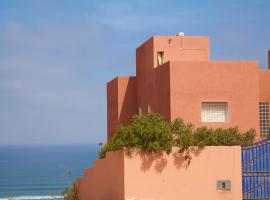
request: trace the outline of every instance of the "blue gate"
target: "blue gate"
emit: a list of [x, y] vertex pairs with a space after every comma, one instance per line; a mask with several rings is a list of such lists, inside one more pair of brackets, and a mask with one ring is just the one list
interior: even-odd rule
[[243, 200], [270, 200], [270, 140], [266, 140], [249, 146], [242, 147], [242, 180]]

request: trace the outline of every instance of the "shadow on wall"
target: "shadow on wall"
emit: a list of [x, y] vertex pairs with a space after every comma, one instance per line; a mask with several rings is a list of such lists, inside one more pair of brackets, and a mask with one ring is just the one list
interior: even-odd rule
[[[129, 159], [132, 159], [133, 157], [140, 156], [140, 157], [142, 161], [140, 169], [145, 172], [147, 172], [153, 166], [156, 172], [160, 173], [166, 168], [168, 160], [168, 156], [165, 152], [161, 151], [154, 153], [146, 152], [142, 150], [127, 149], [126, 154]], [[173, 165], [179, 170], [184, 167], [186, 169], [188, 168], [191, 162], [193, 156], [198, 156], [202, 152], [203, 148], [191, 147], [191, 148], [185, 151], [180, 151], [172, 152], [173, 161]]]
[[[121, 82], [119, 83], [123, 88], [125, 85], [125, 90], [117, 91], [123, 93], [124, 92], [123, 100], [122, 102], [122, 106], [120, 112], [118, 124], [118, 128], [121, 125], [128, 125], [132, 120], [132, 116], [135, 114], [137, 114], [137, 97], [136, 82], [136, 78], [134, 77], [129, 77], [126, 84], [125, 84]], [[121, 89], [123, 89], [122, 87]]]
[[183, 152], [174, 152], [173, 155], [174, 161], [174, 165], [178, 170], [183, 167], [186, 169], [188, 168], [191, 162], [192, 158], [192, 156], [196, 156], [197, 157], [202, 152], [203, 148], [192, 147], [187, 150]]

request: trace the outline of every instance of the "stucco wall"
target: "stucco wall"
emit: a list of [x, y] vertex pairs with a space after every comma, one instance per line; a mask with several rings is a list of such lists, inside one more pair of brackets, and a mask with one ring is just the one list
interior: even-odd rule
[[118, 77], [107, 83], [107, 119], [108, 129], [107, 133], [108, 135], [108, 139], [110, 139], [120, 125], [126, 125], [130, 123], [134, 114], [138, 113], [137, 102], [137, 88], [136, 77]]
[[153, 66], [154, 62], [153, 58], [154, 54], [153, 49], [153, 38], [151, 38], [148, 40], [136, 49], [136, 68], [137, 88], [137, 98], [138, 108], [142, 108], [142, 113], [147, 113], [147, 108], [151, 98], [153, 98], [154, 94], [153, 83], [154, 79], [153, 74]]
[[261, 102], [269, 102], [270, 104], [270, 70], [268, 69], [264, 69], [266, 70], [260, 70], [260, 97], [259, 97]]
[[[167, 121], [180, 117], [198, 127], [202, 126], [227, 128], [237, 126], [242, 132], [252, 128], [256, 129], [257, 136], [260, 137], [259, 122], [259, 101], [265, 101], [270, 102], [270, 70], [260, 70], [257, 61], [210, 61], [210, 44], [209, 37], [201, 36], [153, 36], [136, 49], [136, 77], [130, 78], [126, 77], [118, 78], [108, 83], [107, 89], [108, 97], [108, 140], [114, 134], [119, 124], [128, 124], [134, 114], [141, 110], [143, 115], [148, 113], [149, 107], [152, 112], [157, 112], [164, 116]], [[228, 102], [228, 120], [223, 123], [205, 123], [201, 122], [201, 102], [221, 102]], [[157, 51], [164, 51], [164, 64], [157, 66]]]
[[[210, 46], [208, 37], [200, 36], [187, 36], [183, 37], [175, 36], [154, 36], [148, 40], [136, 49], [136, 67], [137, 87], [137, 91], [138, 107], [142, 108], [142, 113], [146, 114], [148, 110], [148, 106], [150, 106], [152, 111], [157, 111], [161, 110], [161, 112], [168, 121], [170, 120], [170, 115], [166, 112], [170, 112], [167, 102], [166, 101], [171, 97], [158, 96], [161, 94], [165, 95], [169, 95], [170, 91], [165, 92], [165, 88], [169, 90], [167, 82], [170, 78], [167, 70], [161, 66], [157, 68], [157, 51], [164, 51], [164, 63], [170, 60], [187, 60], [191, 61], [198, 60], [209, 60], [210, 54]], [[166, 103], [162, 105], [158, 102]], [[161, 67], [162, 69], [155, 70]], [[156, 105], [161, 105], [160, 108]], [[161, 89], [163, 92], [158, 91]], [[160, 73], [164, 72], [164, 74]]]
[[113, 133], [115, 133], [117, 127], [118, 121], [118, 78], [116, 78], [107, 83], [107, 137], [108, 139], [112, 137]]
[[171, 119], [170, 112], [170, 98], [171, 100], [170, 93], [170, 71], [169, 64], [168, 62], [154, 69], [154, 94], [151, 99], [150, 98], [149, 105], [150, 105], [152, 110], [150, 111], [155, 112], [161, 114], [168, 121], [172, 120]]
[[210, 59], [210, 44], [209, 37], [205, 36], [179, 36], [154, 36], [153, 39], [154, 44], [153, 49], [154, 47], [153, 60], [154, 61], [153, 68], [157, 67], [157, 52], [159, 51], [163, 51], [164, 53], [164, 63], [168, 61], [209, 61]]
[[[171, 108], [171, 118], [172, 120], [178, 117], [182, 118], [187, 122], [191, 122], [197, 127], [203, 126], [214, 127], [231, 127], [238, 126], [240, 130], [245, 131], [251, 128], [255, 128], [259, 134], [259, 112], [258, 108], [259, 98], [259, 69], [256, 61], [217, 61], [203, 62], [170, 62]], [[226, 122], [212, 123], [205, 123], [201, 122], [201, 102], [228, 102], [228, 119]]]
[[119, 151], [120, 152], [108, 153], [106, 159], [102, 159], [95, 161], [92, 167], [85, 170], [83, 176], [77, 179], [77, 184], [79, 191], [79, 199], [82, 200], [120, 200], [124, 199], [124, 156], [123, 152]]
[[121, 125], [125, 125], [129, 124], [132, 120], [133, 115], [138, 113], [137, 104], [137, 90], [136, 77], [118, 77], [118, 106], [119, 120], [118, 124]]
[[[79, 187], [79, 194], [80, 200], [111, 200], [134, 199], [138, 200], [142, 199], [155, 200], [180, 200], [178, 199], [191, 200], [197, 199], [204, 200], [215, 200], [219, 199], [228, 200], [238, 200], [242, 199], [241, 173], [241, 149], [238, 145], [231, 147], [207, 147], [201, 151], [191, 151], [192, 158], [188, 166], [188, 162], [181, 154], [177, 153], [178, 149], [174, 149], [170, 155], [160, 153], [152, 154], [146, 154], [133, 150], [132, 153], [121, 151], [109, 153], [106, 158], [98, 161], [94, 165], [83, 177], [79, 179], [77, 183]], [[230, 180], [232, 185], [231, 191], [216, 190], [216, 180]]]

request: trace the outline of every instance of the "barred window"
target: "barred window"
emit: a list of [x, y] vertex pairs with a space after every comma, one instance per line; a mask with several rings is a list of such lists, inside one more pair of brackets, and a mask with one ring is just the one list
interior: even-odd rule
[[201, 114], [201, 121], [204, 122], [226, 122], [227, 120], [227, 115], [228, 110], [227, 107], [228, 107], [226, 102], [204, 102], [202, 103]]
[[269, 103], [267, 102], [260, 102], [259, 104], [260, 126], [260, 131], [261, 135], [265, 136], [266, 135], [269, 133]]

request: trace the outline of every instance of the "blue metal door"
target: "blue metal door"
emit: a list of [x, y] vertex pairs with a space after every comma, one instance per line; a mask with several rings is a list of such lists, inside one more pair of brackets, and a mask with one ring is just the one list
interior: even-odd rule
[[255, 144], [250, 146], [242, 147], [242, 180], [243, 200], [257, 200], [262, 199], [266, 200], [266, 199], [270, 200], [270, 140], [266, 140]]

